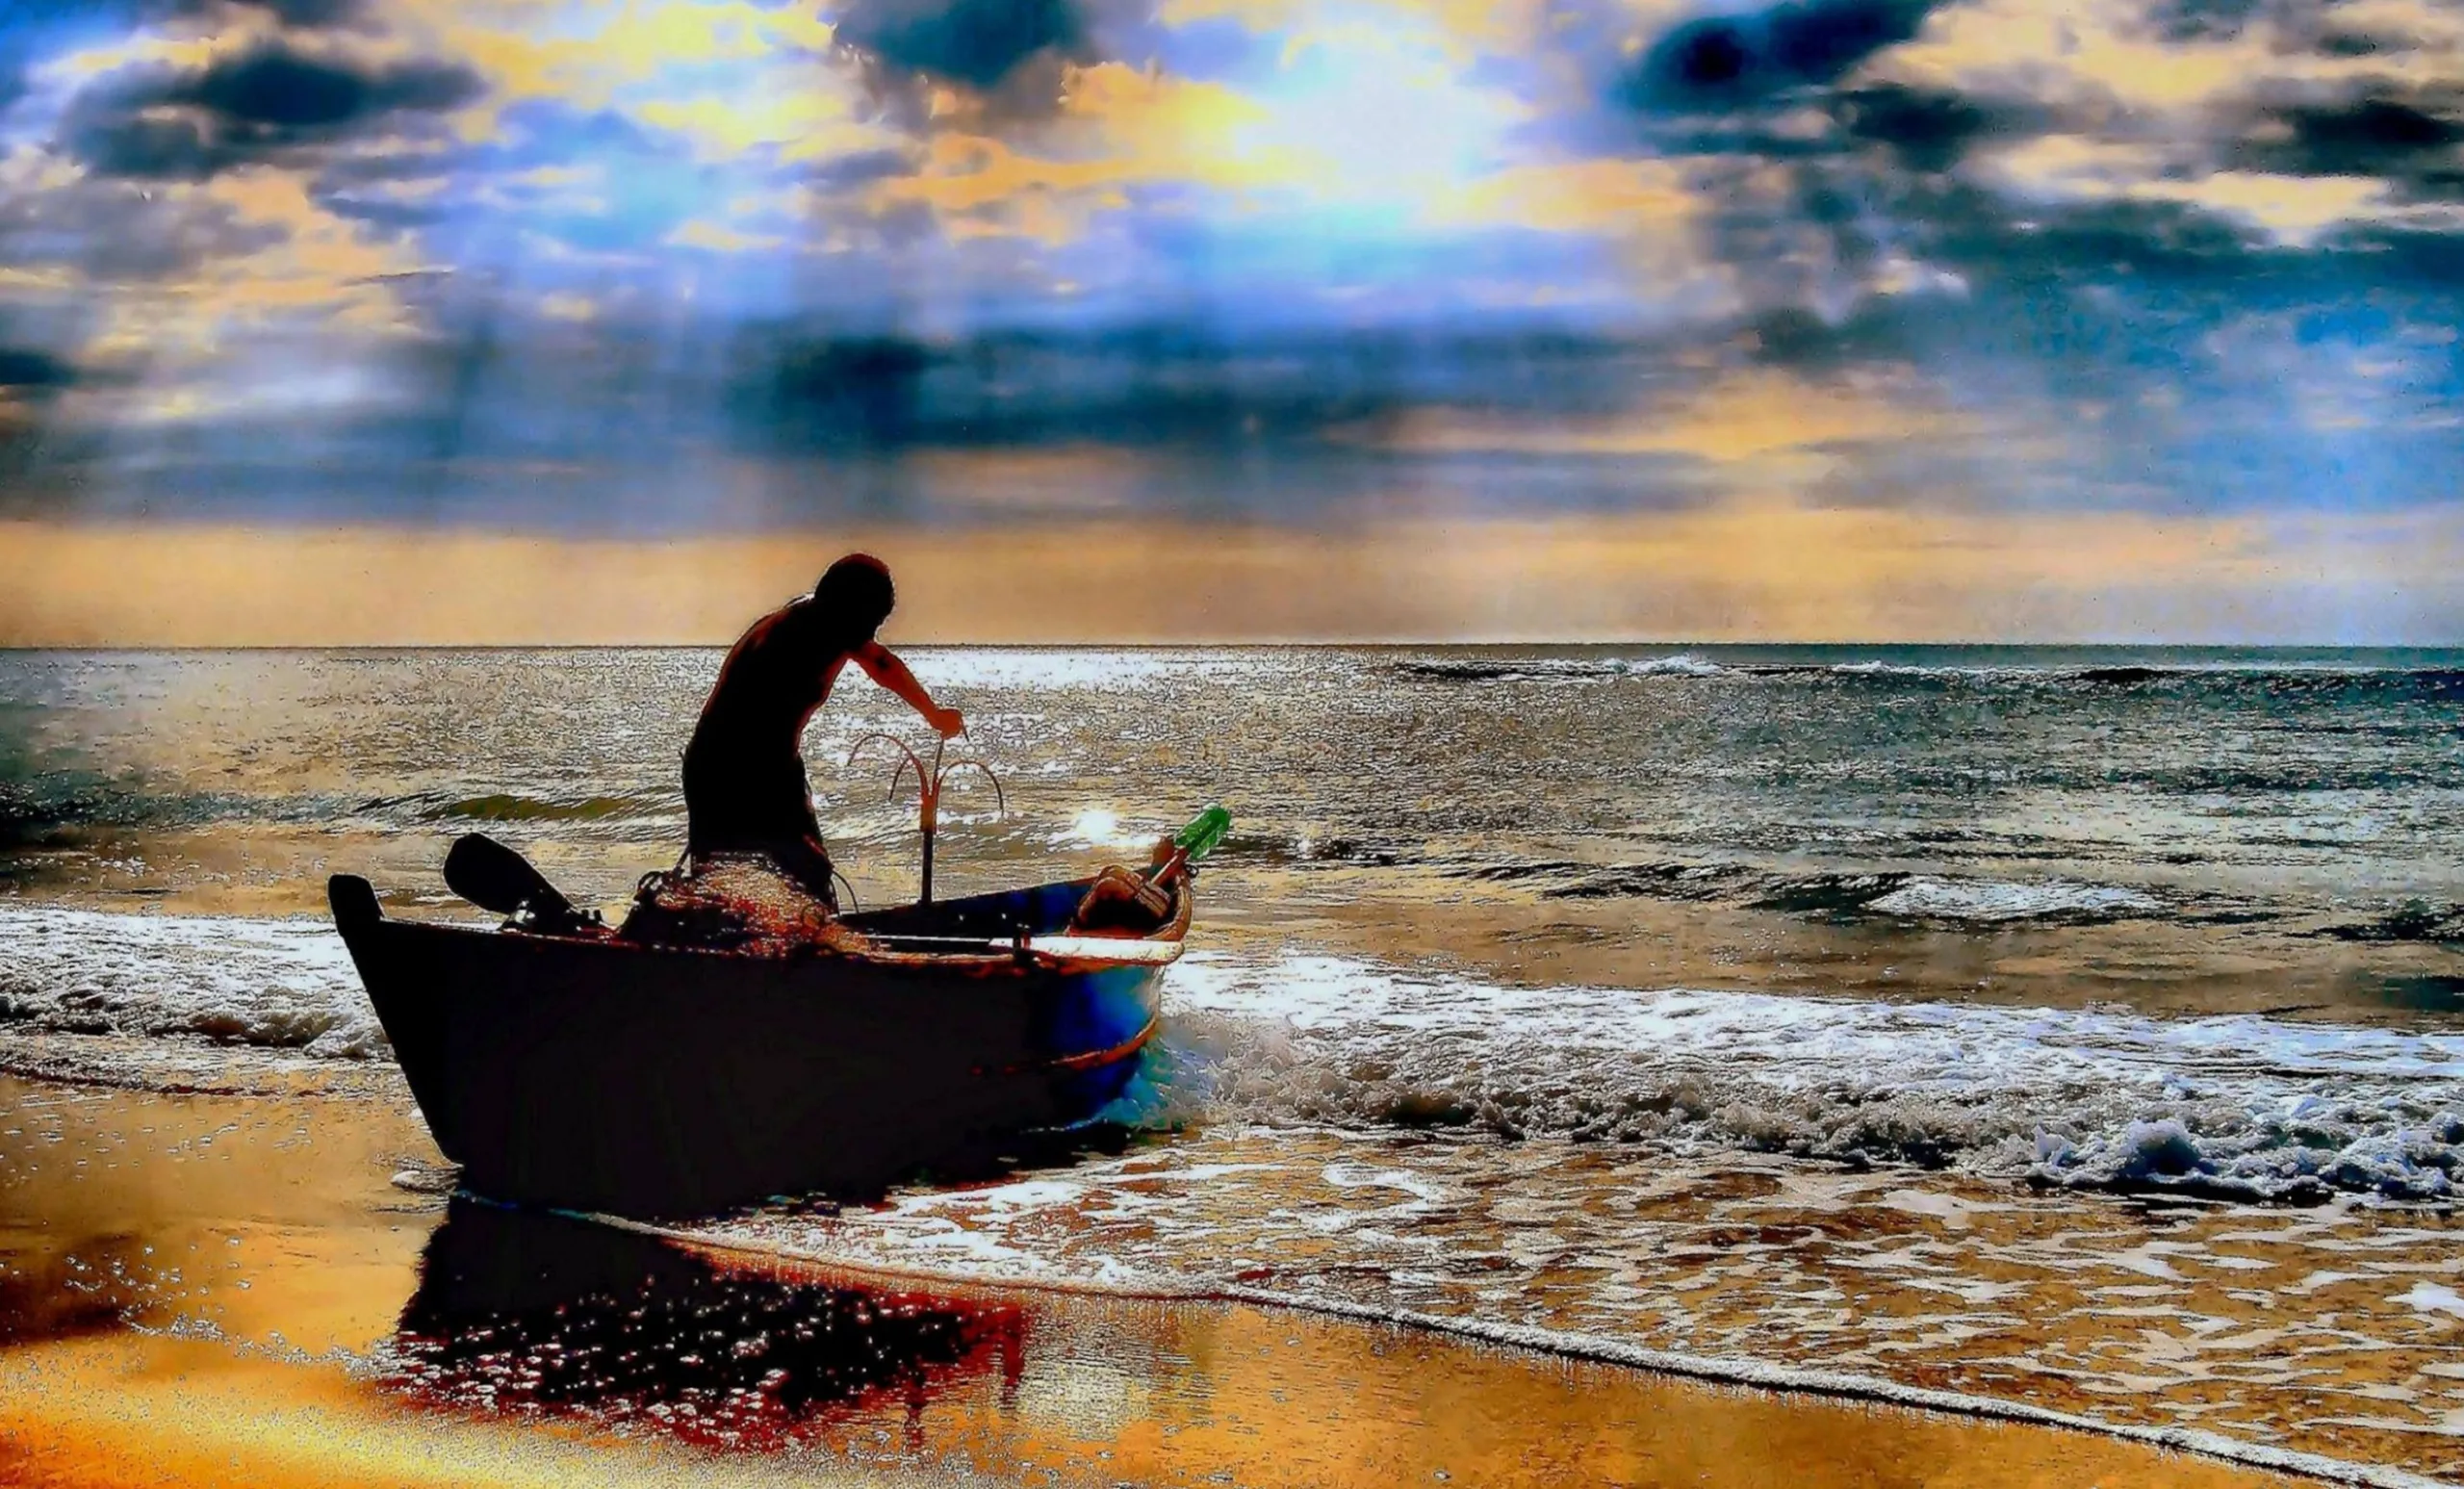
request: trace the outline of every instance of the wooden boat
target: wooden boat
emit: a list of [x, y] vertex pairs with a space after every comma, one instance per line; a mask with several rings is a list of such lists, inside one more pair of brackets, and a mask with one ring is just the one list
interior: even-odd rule
[[696, 1214], [785, 1193], [869, 1193], [925, 1167], [959, 1167], [999, 1154], [1017, 1135], [1083, 1122], [1123, 1091], [1158, 1024], [1161, 970], [1180, 954], [1194, 898], [1183, 877], [1169, 920], [1142, 937], [1065, 935], [1091, 879], [847, 915], [841, 923], [867, 938], [860, 952], [783, 956], [638, 944], [599, 926], [490, 929], [387, 917], [367, 880], [341, 874], [328, 883], [333, 915], [435, 1140], [474, 1192], [493, 1198], [629, 1215]]

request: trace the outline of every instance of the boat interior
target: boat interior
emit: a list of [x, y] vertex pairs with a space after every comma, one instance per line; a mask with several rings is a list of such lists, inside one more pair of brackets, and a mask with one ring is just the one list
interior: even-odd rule
[[[844, 926], [869, 936], [903, 939], [1004, 940], [1022, 936], [1039, 937], [1065, 933], [1094, 881], [1082, 879], [954, 899], [847, 912], [839, 918]], [[1176, 882], [1172, 889], [1174, 912], [1157, 934], [1168, 935], [1183, 924], [1181, 887]]]

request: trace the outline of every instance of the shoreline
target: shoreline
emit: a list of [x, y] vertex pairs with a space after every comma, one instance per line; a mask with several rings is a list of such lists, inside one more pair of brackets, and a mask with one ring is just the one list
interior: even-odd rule
[[[2099, 1479], [2194, 1486], [2286, 1482], [2278, 1476], [2088, 1433], [1694, 1380], [1383, 1321], [1297, 1313], [1282, 1298], [1157, 1301], [878, 1277], [774, 1257], [718, 1261], [657, 1240], [403, 1193], [386, 1177], [424, 1138], [405, 1112], [350, 1100], [171, 1095], [0, 1080], [0, 1474], [65, 1484], [110, 1481], [117, 1467], [147, 1461], [178, 1482], [250, 1481], [760, 1481], [837, 1463], [851, 1481], [1200, 1482], [1217, 1474], [1245, 1483], [1558, 1482], [1577, 1471], [1625, 1482], [2086, 1484]], [[552, 1362], [619, 1338], [655, 1348], [733, 1329], [730, 1351], [775, 1348], [805, 1397], [699, 1347], [654, 1370], [574, 1376]], [[854, 1350], [784, 1349], [779, 1324], [819, 1318], [857, 1322]], [[647, 1267], [659, 1281], [613, 1307], [583, 1306], [608, 1283]], [[462, 1337], [499, 1339], [517, 1368], [454, 1354]], [[744, 1452], [715, 1434], [760, 1430], [776, 1450]], [[888, 1344], [909, 1351], [874, 1375]], [[586, 1287], [559, 1294], [560, 1267]]]
[[709, 1237], [601, 1214], [576, 1218], [703, 1249], [811, 1264], [823, 1273], [903, 1282], [1163, 1302], [1242, 1304], [1368, 1323], [1398, 1326], [1500, 1348], [1615, 1366], [1710, 1384], [1917, 1410], [1952, 1418], [2039, 1426], [2107, 1438], [2314, 1481], [2376, 1489], [2442, 1489], [2447, 1481], [2405, 1471], [2242, 1441], [2211, 1432], [2113, 1422], [1969, 1393], [1935, 1390], [1869, 1376], [1828, 1373], [1766, 1362], [1673, 1352], [1598, 1335], [1309, 1297], [1241, 1286], [1091, 1283], [1066, 1279], [1005, 1278], [999, 1289], [961, 1272], [874, 1266]]

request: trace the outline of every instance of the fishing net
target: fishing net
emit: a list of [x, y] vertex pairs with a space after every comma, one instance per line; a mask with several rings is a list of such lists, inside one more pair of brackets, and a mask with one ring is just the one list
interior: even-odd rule
[[860, 938], [836, 922], [832, 907], [762, 856], [752, 854], [704, 855], [688, 870], [655, 873], [644, 877], [618, 937], [644, 944], [777, 955], [843, 951]]

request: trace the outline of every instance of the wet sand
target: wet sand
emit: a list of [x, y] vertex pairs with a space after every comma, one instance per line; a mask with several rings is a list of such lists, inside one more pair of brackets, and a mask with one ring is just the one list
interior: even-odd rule
[[2080, 1433], [1694, 1382], [1396, 1327], [1239, 1304], [1164, 1302], [912, 1283], [685, 1248], [598, 1225], [509, 1212], [396, 1185], [435, 1161], [416, 1119], [397, 1101], [150, 1094], [0, 1079], [0, 1482], [13, 1484], [741, 1483], [1259, 1484], [1999, 1485], [2255, 1485], [2293, 1480]]

